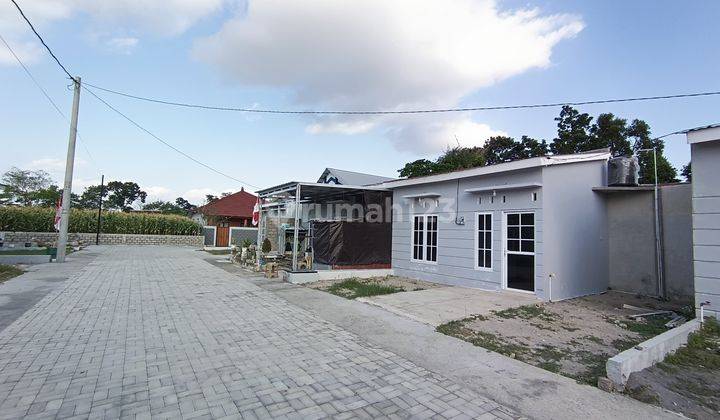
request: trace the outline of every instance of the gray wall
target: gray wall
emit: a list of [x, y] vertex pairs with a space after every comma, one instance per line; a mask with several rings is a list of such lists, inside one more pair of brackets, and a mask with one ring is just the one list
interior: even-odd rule
[[720, 140], [691, 144], [691, 154], [693, 174], [693, 243], [696, 308], [701, 302], [710, 301], [708, 311], [720, 318]]
[[[199, 235], [161, 235], [127, 234], [111, 234], [101, 233], [99, 239], [99, 245], [162, 245], [203, 247], [203, 236]], [[4, 232], [4, 241], [8, 243], [16, 243], [38, 241], [49, 242], [53, 242], [57, 241], [58, 233], [50, 232]], [[69, 233], [68, 238], [70, 242], [79, 241], [89, 245], [95, 244], [96, 233]]]
[[257, 242], [258, 229], [249, 227], [231, 227], [230, 230], [230, 244], [233, 245], [241, 246], [244, 240], [247, 239], [254, 244]]
[[660, 189], [662, 230], [663, 234], [664, 270], [664, 275], [668, 297], [682, 299], [692, 298], [694, 291], [693, 270], [692, 257], [692, 184], [672, 184], [664, 186]]
[[[612, 289], [652, 296], [658, 294], [656, 259], [654, 207], [654, 198], [653, 191], [629, 190], [621, 193], [610, 193], [605, 196], [608, 207], [609, 251], [609, 284]], [[691, 204], [691, 184], [670, 184], [661, 186], [660, 193], [661, 222], [663, 235], [664, 275], [668, 297], [683, 300], [693, 296]]]
[[[460, 215], [465, 216], [465, 226], [459, 226], [454, 223], [454, 206], [449, 213], [444, 205], [455, 200], [457, 181], [450, 181], [397, 188], [394, 192], [393, 237], [393, 268], [396, 274], [440, 283], [496, 290], [501, 288], [503, 283], [503, 266], [502, 221], [503, 211], [533, 211], [535, 215], [535, 293], [540, 298], [558, 300], [600, 292], [607, 289], [607, 223], [605, 202], [591, 189], [605, 184], [605, 161], [588, 162], [556, 165], [546, 167], [471, 178], [461, 179], [459, 189]], [[414, 262], [410, 259], [411, 230], [410, 215], [424, 213], [440, 215], [438, 238], [438, 264]], [[475, 212], [488, 211], [493, 212], [493, 271], [475, 270]], [[489, 202], [490, 193], [484, 193], [482, 204], [477, 203], [477, 194], [464, 193], [465, 189], [507, 184], [534, 183], [542, 183], [542, 188], [515, 190], [498, 192], [494, 204]], [[435, 192], [441, 195], [439, 209], [434, 206], [410, 208], [411, 201], [402, 196]], [[551, 297], [548, 276], [551, 272], [554, 276]], [[534, 202], [530, 199], [533, 191], [538, 193], [538, 200]], [[506, 203], [502, 203], [501, 196], [506, 195]]]
[[[495, 290], [500, 289], [502, 284], [502, 235], [502, 212], [516, 210], [535, 212], [536, 234], [536, 285], [542, 276], [543, 242], [543, 215], [542, 206], [543, 194], [541, 188], [505, 191], [499, 191], [493, 203], [489, 203], [491, 193], [482, 193], [482, 204], [478, 204], [478, 194], [464, 193], [466, 189], [505, 184], [541, 182], [541, 170], [537, 168], [504, 174], [461, 179], [459, 186], [459, 214], [465, 218], [465, 225], [455, 225], [455, 200], [458, 184], [456, 180], [437, 183], [397, 188], [394, 192], [392, 266], [396, 274], [439, 283]], [[425, 213], [438, 215], [438, 264], [411, 262], [411, 215]], [[475, 270], [475, 222], [476, 212], [493, 212], [493, 271]], [[441, 194], [439, 208], [431, 204], [426, 208], [418, 206], [411, 208], [411, 201], [403, 196], [430, 192]], [[531, 192], [538, 192], [538, 202], [531, 201]], [[506, 195], [506, 203], [502, 202], [502, 195]]]
[[607, 289], [608, 267], [607, 214], [605, 201], [591, 189], [606, 184], [606, 161], [587, 162], [548, 166], [543, 169], [544, 210], [544, 237], [546, 253], [544, 260], [544, 271], [546, 275], [540, 283], [544, 290], [541, 296], [549, 294], [548, 282], [552, 281], [552, 300], [559, 300], [601, 292]]

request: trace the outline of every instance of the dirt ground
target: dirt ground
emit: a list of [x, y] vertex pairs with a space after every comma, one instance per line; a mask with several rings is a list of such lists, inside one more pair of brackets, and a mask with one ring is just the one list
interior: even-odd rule
[[[397, 276], [387, 276], [383, 277], [376, 277], [365, 279], [355, 279], [363, 283], [372, 284], [377, 284], [390, 287], [402, 289], [406, 291], [424, 290], [444, 286], [429, 282]], [[332, 285], [344, 282], [346, 279], [340, 280], [323, 280], [316, 282], [305, 284], [306, 287], [327, 291]]]
[[501, 353], [525, 362], [575, 379], [582, 383], [596, 385], [598, 377], [605, 376], [605, 363], [608, 358], [666, 330], [664, 324], [670, 319], [667, 315], [643, 318], [637, 321], [627, 318], [640, 312], [621, 308], [626, 304], [651, 309], [682, 311], [682, 305], [668, 303], [653, 299], [615, 292], [608, 292], [603, 294], [556, 302], [533, 305], [493, 312], [491, 316], [477, 316], [439, 326], [438, 331], [466, 340], [484, 348]]
[[626, 392], [638, 400], [658, 405], [669, 410], [681, 413], [691, 418], [704, 419], [720, 419], [720, 325], [707, 321], [702, 331], [690, 335], [688, 344], [669, 356], [662, 362], [650, 368], [632, 374], [626, 386]]

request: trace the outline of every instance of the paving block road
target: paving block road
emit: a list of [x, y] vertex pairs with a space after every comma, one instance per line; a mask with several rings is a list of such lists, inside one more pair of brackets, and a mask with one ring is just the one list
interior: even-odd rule
[[90, 248], [97, 256], [0, 332], [0, 418], [326, 418], [517, 418], [521, 415], [439, 374], [429, 371], [389, 351], [380, 348], [300, 307], [204, 261], [200, 252], [184, 248], [103, 246]]

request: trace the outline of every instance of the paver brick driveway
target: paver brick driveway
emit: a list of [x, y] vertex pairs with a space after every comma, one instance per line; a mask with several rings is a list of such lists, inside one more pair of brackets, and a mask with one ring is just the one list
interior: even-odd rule
[[51, 293], [0, 334], [0, 418], [34, 417], [39, 418], [220, 418], [262, 418], [271, 417], [304, 418], [334, 417], [449, 418], [511, 418], [516, 414], [435, 373], [430, 372], [394, 354], [367, 343], [360, 338], [256, 286], [203, 261], [197, 251], [166, 247], [116, 247], [97, 247], [101, 254], [57, 291]]

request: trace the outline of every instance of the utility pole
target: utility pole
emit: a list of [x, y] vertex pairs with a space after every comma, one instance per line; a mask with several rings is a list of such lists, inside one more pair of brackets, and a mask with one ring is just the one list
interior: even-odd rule
[[68, 233], [71, 201], [72, 183], [76, 142], [80, 92], [81, 86], [81, 78], [77, 77], [73, 80], [74, 88], [73, 102], [66, 165], [62, 201], [60, 228], [57, 244], [57, 255], [56, 262], [61, 263], [65, 262], [66, 250], [68, 239]]
[[96, 245], [99, 245], [99, 238], [101, 230], [101, 219], [102, 205], [104, 193], [104, 173], [101, 177], [100, 193], [98, 207], [97, 227], [96, 238]]

